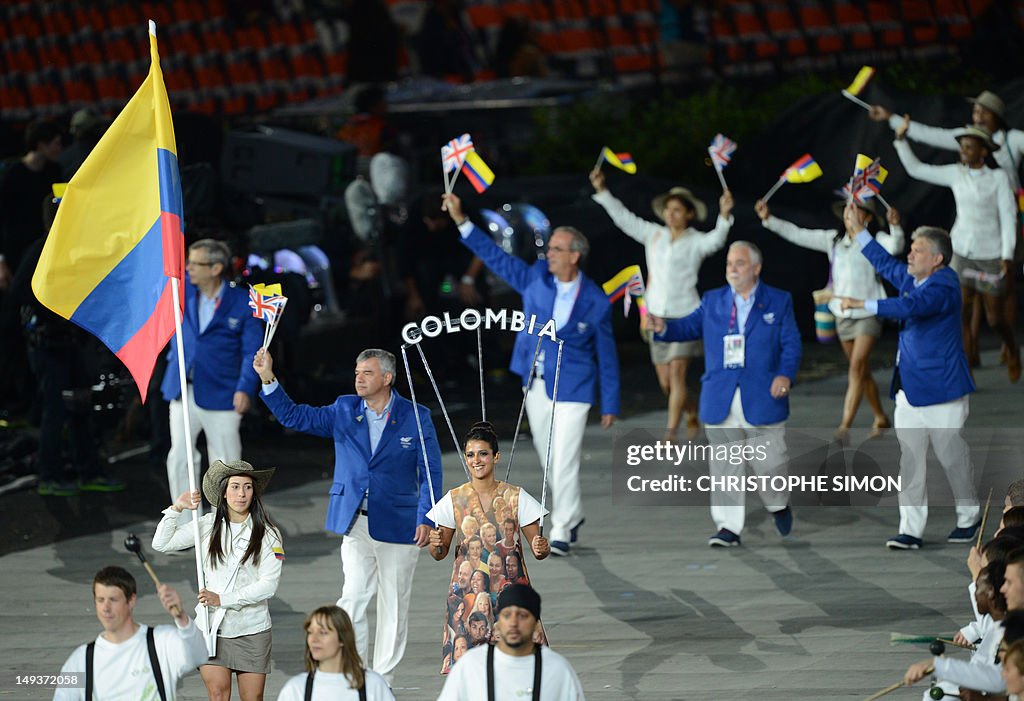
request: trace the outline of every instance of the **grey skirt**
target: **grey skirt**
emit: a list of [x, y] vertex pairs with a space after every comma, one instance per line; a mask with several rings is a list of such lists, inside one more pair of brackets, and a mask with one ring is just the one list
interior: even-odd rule
[[217, 637], [217, 653], [215, 657], [209, 659], [205, 664], [225, 667], [236, 672], [244, 672], [269, 674], [271, 669], [271, 653], [272, 643], [271, 628], [258, 633], [233, 638]]

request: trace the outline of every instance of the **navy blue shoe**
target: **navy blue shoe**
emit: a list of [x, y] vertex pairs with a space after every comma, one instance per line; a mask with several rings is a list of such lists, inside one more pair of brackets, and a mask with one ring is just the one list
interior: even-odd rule
[[886, 541], [886, 547], [895, 550], [915, 550], [920, 548], [923, 544], [922, 539], [904, 534], [900, 534], [891, 538]]
[[957, 527], [951, 531], [947, 539], [948, 543], [970, 543], [974, 541], [977, 535], [978, 530], [982, 524], [980, 520], [972, 526], [964, 528]]
[[781, 536], [787, 536], [791, 532], [793, 523], [793, 514], [791, 508], [788, 506], [783, 509], [772, 513], [776, 529]]
[[585, 518], [579, 521], [570, 531], [570, 544], [576, 543], [578, 539], [578, 533], [579, 529], [585, 522]]
[[708, 545], [711, 547], [733, 547], [741, 545], [741, 541], [740, 536], [724, 528], [708, 539]]
[[570, 551], [570, 545], [562, 541], [552, 541], [550, 544], [550, 551], [552, 555], [561, 556], [568, 556]]

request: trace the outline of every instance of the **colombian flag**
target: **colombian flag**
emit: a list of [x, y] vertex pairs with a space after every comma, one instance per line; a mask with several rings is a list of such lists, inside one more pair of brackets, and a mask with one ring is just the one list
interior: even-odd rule
[[872, 78], [875, 72], [874, 68], [870, 66], [863, 66], [858, 73], [850, 85], [846, 88], [846, 92], [856, 96], [860, 94]]
[[462, 169], [470, 183], [478, 193], [483, 193], [494, 181], [495, 177], [493, 172], [478, 154], [474, 151], [467, 152]]
[[613, 166], [630, 174], [636, 174], [637, 167], [631, 155], [625, 152], [621, 153], [616, 153], [607, 147], [603, 147], [602, 153], [603, 159]]
[[810, 154], [805, 154], [788, 168], [784, 172], [781, 177], [791, 183], [807, 183], [812, 181], [824, 174], [819, 166]]
[[610, 304], [622, 297], [624, 301], [624, 314], [628, 316], [631, 298], [636, 297], [641, 316], [646, 316], [646, 306], [644, 298], [646, 290], [641, 270], [639, 265], [631, 265], [623, 269], [601, 286], [607, 297]]
[[126, 366], [138, 385], [143, 402], [157, 356], [174, 333], [171, 278], [178, 280], [181, 291], [184, 266], [183, 206], [172, 119], [160, 65], [154, 23], [149, 22], [151, 65], [147, 78], [87, 158], [68, 185], [32, 280], [32, 289], [41, 304], [97, 336]]

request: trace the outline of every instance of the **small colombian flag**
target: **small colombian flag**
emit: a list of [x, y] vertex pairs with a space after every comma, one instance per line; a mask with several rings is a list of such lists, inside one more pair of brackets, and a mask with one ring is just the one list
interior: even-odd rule
[[875, 73], [875, 69], [870, 66], [863, 66], [858, 73], [851, 84], [846, 88], [846, 92], [856, 96], [862, 92]]
[[602, 154], [603, 158], [611, 165], [630, 174], [637, 174], [637, 167], [631, 155], [625, 152], [620, 153], [616, 153], [607, 147], [603, 147]]
[[470, 151], [466, 156], [463, 166], [463, 171], [470, 183], [478, 193], [482, 193], [494, 182], [495, 176], [493, 172], [475, 151]]
[[272, 550], [276, 558], [277, 559], [282, 561], [285, 560], [285, 553], [282, 547], [274, 546]]
[[805, 154], [784, 171], [781, 177], [790, 183], [807, 183], [812, 181], [819, 177], [823, 174], [822, 170], [810, 154]]

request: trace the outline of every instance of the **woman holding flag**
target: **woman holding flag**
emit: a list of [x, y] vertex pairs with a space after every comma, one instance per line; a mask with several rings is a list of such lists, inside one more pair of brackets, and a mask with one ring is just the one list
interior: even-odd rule
[[[869, 361], [872, 348], [881, 334], [882, 326], [878, 319], [863, 310], [841, 310], [840, 298], [871, 299], [886, 298], [886, 292], [872, 265], [861, 253], [853, 238], [859, 232], [842, 229], [805, 229], [771, 215], [767, 202], [761, 198], [755, 204], [755, 210], [764, 227], [796, 245], [826, 253], [829, 261], [829, 276], [828, 287], [833, 293], [828, 307], [836, 319], [836, 330], [848, 363], [848, 385], [844, 400], [842, 418], [836, 432], [837, 439], [848, 435], [862, 398], [866, 398], [874, 416], [871, 437], [876, 437], [891, 424], [881, 405], [878, 388], [871, 374]], [[874, 197], [854, 201], [867, 215], [867, 229], [890, 254], [898, 255], [903, 251], [904, 237], [898, 210], [888, 208], [889, 233], [880, 230]], [[842, 220], [845, 201], [838, 201], [832, 211]]]
[[[429, 535], [429, 552], [436, 561], [443, 560], [449, 552], [454, 538], [456, 555], [449, 588], [448, 607], [442, 641], [442, 656], [445, 643], [451, 644], [461, 631], [451, 627], [452, 614], [464, 602], [469, 590], [464, 590], [459, 579], [459, 568], [469, 557], [465, 535], [456, 527], [468, 514], [498, 526], [494, 504], [502, 493], [512, 506], [510, 518], [514, 521], [514, 549], [508, 556], [516, 555], [519, 562], [523, 564], [523, 549], [520, 536], [524, 536], [537, 560], [545, 559], [550, 553], [550, 544], [540, 533], [540, 519], [548, 512], [522, 488], [497, 480], [494, 473], [500, 454], [497, 437], [490, 422], [478, 422], [471, 427], [464, 440], [464, 457], [471, 476], [470, 481], [449, 491], [426, 516], [438, 525]], [[486, 587], [474, 596], [474, 606], [481, 597], [488, 600], [477, 610], [484, 610], [490, 624], [493, 620], [490, 591]], [[516, 581], [522, 583], [529, 583], [524, 563]], [[535, 642], [546, 643], [542, 625], [538, 625]], [[440, 673], [447, 674], [450, 662], [445, 655]], [[482, 561], [487, 561], [492, 553], [485, 553]], [[475, 644], [471, 636], [467, 639], [470, 646]]]
[[[642, 219], [627, 209], [606, 187], [604, 174], [599, 166], [590, 172], [590, 179], [595, 191], [593, 199], [604, 208], [618, 228], [645, 247], [648, 272], [646, 299], [648, 311], [658, 317], [673, 319], [686, 316], [699, 306], [700, 300], [696, 288], [697, 276], [701, 263], [723, 247], [733, 222], [731, 214], [734, 204], [732, 193], [726, 188], [719, 200], [719, 215], [714, 229], [706, 233], [693, 229], [691, 224], [706, 220], [707, 207], [686, 188], [676, 187], [656, 197], [652, 203], [653, 210], [663, 223], [659, 224]], [[665, 439], [674, 441], [685, 409], [689, 430], [696, 431], [697, 419], [693, 401], [689, 403], [686, 376], [691, 359], [702, 355], [701, 341], [666, 343], [651, 340], [650, 353], [663, 392], [668, 398], [668, 413]]]
[[[266, 676], [271, 668], [271, 624], [268, 601], [276, 593], [284, 559], [283, 541], [280, 532], [271, 520], [262, 503], [261, 496], [274, 472], [274, 468], [259, 470], [242, 460], [227, 463], [217, 460], [210, 466], [203, 479], [202, 491], [214, 510], [199, 518], [206, 586], [199, 593], [199, 605], [207, 607], [211, 623], [207, 641], [211, 657], [199, 670], [211, 701], [231, 699], [232, 673], [237, 675], [239, 696], [244, 701], [257, 701], [263, 698]], [[193, 529], [178, 521], [182, 511], [198, 509], [200, 493], [185, 491], [166, 509], [153, 538], [152, 546], [157, 551], [168, 552], [186, 549], [193, 544]]]

